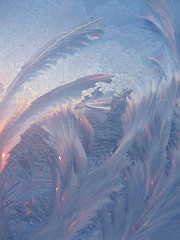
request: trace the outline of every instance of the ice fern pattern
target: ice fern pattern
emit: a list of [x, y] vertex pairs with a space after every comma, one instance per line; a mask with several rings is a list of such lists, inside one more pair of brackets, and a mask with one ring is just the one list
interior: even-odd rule
[[[92, 19], [87, 23], [55, 38], [51, 41], [24, 65], [21, 71], [4, 92], [0, 105], [0, 240], [11, 240], [81, 240], [85, 239], [94, 240], [180, 240], [180, 63], [180, 19], [179, 15], [180, 5], [179, 0], [157, 0], [135, 1], [137, 6], [131, 5], [133, 1], [105, 1], [100, 6], [102, 17]], [[115, 41], [119, 42], [118, 48], [122, 48], [122, 57], [116, 51], [114, 45], [110, 46], [111, 52], [100, 56], [106, 58], [111, 71], [95, 66], [91, 74], [83, 75], [75, 81], [62, 84], [29, 102], [17, 101], [19, 94], [23, 94], [25, 83], [35, 80], [41, 71], [45, 74], [51, 66], [64, 61], [69, 57], [73, 58], [90, 48], [90, 52], [101, 50], [101, 46], [108, 47], [108, 41], [113, 45]], [[131, 71], [128, 67], [125, 55], [129, 55], [129, 62], [134, 56], [143, 66], [133, 63]], [[118, 55], [118, 70], [114, 68], [112, 61]], [[104, 64], [103, 59], [99, 59], [96, 64]], [[110, 15], [114, 10], [114, 16], [107, 16], [107, 7]], [[0, 82], [0, 91], [4, 88]], [[123, 20], [124, 26], [118, 23]], [[120, 16], [119, 9], [124, 13]], [[95, 71], [100, 68], [101, 72]], [[143, 8], [139, 9], [141, 4]]]

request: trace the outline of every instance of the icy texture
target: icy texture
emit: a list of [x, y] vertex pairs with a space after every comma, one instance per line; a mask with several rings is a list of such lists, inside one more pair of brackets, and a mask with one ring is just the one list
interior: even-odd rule
[[25, 64], [21, 71], [3, 94], [0, 104], [0, 152], [1, 156], [0, 169], [0, 240], [27, 240], [81, 240], [86, 239], [111, 240], [180, 240], [180, 100], [180, 77], [179, 70], [180, 54], [179, 17], [180, 5], [178, 0], [115, 1], [100, 1], [98, 5], [95, 1], [79, 1], [87, 15], [92, 13], [92, 8], [97, 17], [59, 36], [50, 42]]

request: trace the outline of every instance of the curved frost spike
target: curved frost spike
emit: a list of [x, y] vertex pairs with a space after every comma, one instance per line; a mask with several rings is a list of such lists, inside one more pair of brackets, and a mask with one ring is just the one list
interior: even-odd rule
[[[173, 76], [173, 72], [171, 66], [170, 67], [168, 60], [167, 55], [164, 51], [163, 53], [155, 54], [155, 56], [150, 59], [155, 63], [161, 68], [162, 72], [162, 73], [165, 77], [168, 82], [170, 82], [172, 80]], [[161, 82], [160, 80], [157, 87], [159, 87], [159, 85]]]
[[[137, 27], [138, 19], [122, 28], [117, 22], [122, 19], [122, 25], [127, 22], [128, 13], [136, 11], [132, 7], [124, 17], [118, 15], [121, 5], [119, 0], [108, 1], [104, 9], [98, 8], [98, 13], [103, 14], [110, 11], [109, 18], [112, 25], [107, 28], [105, 41], [99, 51], [110, 44], [114, 55], [109, 57], [104, 52], [99, 62], [105, 59], [105, 65], [110, 65], [113, 75], [98, 74], [84, 77], [74, 82], [58, 87], [35, 100], [31, 105], [19, 110], [17, 106], [8, 104], [13, 102], [13, 95], [25, 81], [31, 77], [31, 73], [36, 73], [37, 68], [41, 70], [41, 64], [50, 64], [49, 60], [54, 59], [60, 53], [65, 57], [71, 47], [72, 52], [79, 48], [80, 38], [85, 36], [87, 43], [93, 39], [92, 33], [103, 34], [95, 22], [89, 27], [80, 28], [55, 40], [30, 61], [8, 90], [1, 107], [7, 108], [5, 114], [10, 112], [8, 117], [1, 115], [6, 125], [0, 124], [0, 128], [4, 128], [0, 136], [0, 195], [0, 238], [4, 240], [11, 239], [52, 240], [112, 240], [178, 240], [180, 235], [180, 90], [180, 78], [177, 72], [179, 31], [178, 1], [164, 0], [146, 0], [154, 12], [144, 17], [149, 22], [151, 27], [165, 39], [166, 43], [162, 42], [161, 36], [154, 39], [155, 35]], [[148, 47], [147, 52], [157, 65], [150, 65], [146, 58], [142, 65], [136, 65], [141, 71], [133, 73], [128, 65], [124, 68], [121, 62], [130, 60], [124, 56], [130, 52], [130, 56], [141, 54], [138, 42], [134, 43], [136, 37], [143, 41], [142, 46]], [[133, 90], [120, 88], [122, 78], [128, 75], [133, 75]], [[120, 78], [112, 60], [117, 53], [118, 66], [123, 73]], [[144, 72], [144, 67], [147, 63], [149, 68], [150, 78]], [[152, 47], [157, 43], [162, 45], [156, 53]], [[139, 11], [146, 12], [147, 8], [146, 3]], [[14, 109], [18, 110], [14, 119], [12, 117]], [[118, 13], [114, 14], [115, 6], [119, 6]], [[126, 51], [118, 52], [119, 47]], [[118, 90], [111, 94], [110, 89]], [[153, 41], [152, 45], [148, 46], [149, 41]], [[114, 82], [110, 82], [115, 74]], [[173, 53], [169, 55], [169, 48]], [[114, 21], [116, 14], [118, 18]], [[95, 39], [100, 37], [96, 35]]]
[[51, 210], [56, 194], [56, 184], [58, 181], [58, 172], [56, 168], [56, 161], [57, 156], [54, 151], [46, 142], [48, 139], [48, 134], [37, 125], [34, 125], [22, 135], [20, 143], [12, 150], [5, 169], [1, 175], [0, 181], [1, 187], [0, 193], [3, 195], [3, 206], [4, 214], [7, 219], [8, 231], [10, 235], [10, 239], [28, 239], [31, 234], [46, 220]]
[[[137, 105], [135, 110], [130, 112], [133, 118], [131, 125], [135, 125], [124, 134], [131, 135], [123, 138], [116, 153], [98, 168], [90, 172], [83, 181], [77, 181], [76, 178], [62, 194], [62, 199], [59, 204], [54, 206], [54, 212], [51, 216], [47, 224], [41, 227], [39, 232], [32, 237], [33, 240], [42, 238], [47, 240], [53, 237], [55, 239], [71, 239], [78, 234], [80, 230], [91, 224], [92, 220], [96, 215], [99, 209], [100, 220], [102, 225], [103, 239], [148, 239], [157, 235], [162, 239], [162, 232], [158, 232], [160, 227], [173, 220], [180, 212], [179, 206], [173, 206], [173, 202], [177, 202], [179, 195], [179, 180], [178, 170], [172, 166], [167, 175], [167, 171], [166, 167], [168, 163], [166, 149], [168, 143], [171, 130], [171, 119], [173, 115], [173, 110], [178, 89], [174, 81], [171, 86], [164, 92], [163, 96], [157, 94], [154, 96], [143, 100], [142, 104]], [[119, 183], [122, 183], [122, 173], [125, 175], [126, 195], [125, 199], [123, 193], [123, 186], [119, 188]], [[63, 157], [66, 164], [69, 160], [64, 155], [61, 159], [63, 168]], [[174, 236], [178, 235], [178, 224], [176, 229]], [[49, 131], [50, 135], [54, 135], [55, 131]], [[164, 214], [168, 213], [169, 218], [165, 218]], [[60, 129], [72, 129], [70, 128], [64, 128], [60, 127]], [[165, 207], [166, 211], [160, 212]], [[172, 177], [175, 173], [177, 177]], [[128, 166], [127, 171], [124, 167]], [[63, 121], [59, 121], [64, 125]], [[73, 136], [72, 132], [69, 136]], [[111, 197], [109, 195], [114, 192]], [[109, 219], [113, 219], [111, 223]], [[49, 130], [53, 127], [48, 127]], [[106, 208], [103, 207], [106, 203]]]
[[[63, 109], [47, 117], [43, 120], [43, 122], [41, 126], [49, 135], [48, 143], [52, 148], [56, 150], [58, 157], [58, 163], [60, 171], [60, 175], [63, 187], [67, 187], [71, 186], [71, 185], [74, 180], [74, 176], [76, 176], [79, 183], [81, 183], [86, 178], [87, 174], [87, 157], [82, 140], [82, 137], [79, 130], [79, 123], [71, 109], [62, 110]], [[86, 125], [86, 128], [90, 127]]]
[[74, 105], [78, 105], [78, 99], [80, 102], [82, 91], [87, 90], [94, 87], [97, 82], [101, 82], [110, 83], [112, 80], [112, 75], [97, 74], [95, 75], [87, 76], [76, 81], [72, 83], [66, 84], [55, 89], [39, 98], [35, 100], [27, 110], [20, 116], [18, 120], [10, 122], [4, 129], [1, 134], [0, 139], [0, 150], [1, 154], [5, 148], [8, 153], [12, 148], [19, 140], [20, 135], [34, 122], [40, 120], [40, 117], [46, 114], [51, 112], [54, 108], [61, 107], [61, 105], [66, 104], [72, 103], [74, 100]]
[[94, 87], [97, 82], [101, 82], [110, 83], [112, 80], [113, 75], [100, 74], [96, 74], [94, 75], [86, 76], [72, 83], [69, 83], [59, 87], [51, 91], [35, 100], [27, 110], [23, 113], [19, 119], [21, 121], [23, 121], [28, 118], [33, 116], [34, 114], [41, 113], [42, 115], [43, 110], [51, 110], [48, 108], [53, 107], [57, 107], [61, 104], [67, 104], [74, 101], [75, 105], [76, 103], [77, 105], [76, 100], [80, 100], [82, 92], [82, 91], [87, 90]]
[[105, 205], [109, 206], [113, 204], [110, 194], [114, 191], [116, 192], [122, 190], [123, 186], [121, 183], [121, 170], [129, 164], [128, 157], [126, 156], [127, 146], [123, 149], [122, 147], [120, 152], [116, 154], [100, 167], [90, 173], [79, 183], [75, 179], [73, 183], [65, 190], [59, 203], [57, 201], [53, 208], [53, 212], [48, 220], [31, 239], [34, 240], [42, 238], [46, 240], [53, 239], [61, 240], [62, 239], [72, 239], [73, 237], [78, 235], [78, 231], [83, 229], [92, 223], [92, 219], [97, 216], [97, 211], [101, 210]]
[[27, 81], [36, 74], [36, 73], [44, 68], [50, 68], [48, 66], [56, 63], [57, 59], [62, 58], [69, 54], [71, 54], [83, 47], [87, 46], [94, 40], [101, 38], [104, 32], [99, 28], [102, 26], [103, 22], [102, 18], [98, 18], [88, 23], [74, 29], [66, 33], [59, 36], [54, 39], [49, 43], [33, 57], [23, 66], [21, 71], [7, 89], [5, 97], [5, 100], [15, 94], [18, 89], [23, 83]]
[[5, 94], [4, 94], [2, 102], [0, 102], [0, 113], [1, 111], [0, 120], [0, 132], [1, 132], [6, 123], [12, 120], [12, 118], [17, 119], [19, 116], [28, 106], [26, 102], [18, 103], [15, 95], [20, 88], [21, 85], [27, 81], [29, 81], [38, 74], [39, 71], [44, 69], [50, 68], [51, 65], [56, 63], [59, 58], [63, 58], [70, 54], [72, 54], [81, 49], [87, 46], [95, 40], [99, 39], [103, 36], [103, 32], [100, 28], [104, 22], [102, 18], [99, 18], [81, 26], [74, 29], [73, 30], [59, 36], [46, 45], [45, 47], [24, 65], [21, 71], [7, 89]]
[[180, 4], [178, 0], [174, 1], [168, 0], [162, 0], [164, 1], [158, 0], [146, 0], [146, 1], [155, 13], [159, 16], [161, 21], [160, 21], [156, 18], [150, 15], [145, 16], [144, 18], [148, 20], [156, 26], [159, 31], [165, 39], [166, 43], [167, 43], [171, 50], [175, 60], [180, 67], [180, 56], [180, 33], [179, 29], [180, 25], [180, 21], [179, 12]]
[[[179, 202], [180, 192], [179, 186], [180, 182], [179, 169], [180, 171], [180, 163], [178, 158], [179, 154], [179, 145], [180, 135], [179, 122], [180, 112], [175, 100], [179, 93], [179, 83], [173, 82], [162, 95], [155, 95], [155, 102], [151, 99], [144, 99], [143, 103], [139, 105], [137, 110], [131, 111], [136, 130], [131, 137], [132, 140], [131, 145], [127, 153], [133, 163], [124, 171], [124, 178], [126, 193], [125, 198], [120, 195], [114, 196], [115, 206], [109, 209], [107, 213], [102, 211], [103, 239], [108, 239], [108, 235], [113, 239], [135, 240], [138, 239], [178, 239], [180, 232], [179, 224], [180, 210]], [[108, 216], [114, 220], [110, 225]], [[134, 130], [131, 127], [128, 132]], [[144, 116], [149, 114], [149, 118]], [[176, 141], [172, 143], [172, 138]], [[137, 113], [138, 118], [134, 117]], [[173, 124], [171, 121], [173, 117]]]
[[[124, 146], [105, 163], [99, 168], [87, 174], [87, 157], [83, 138], [89, 137], [93, 142], [93, 136], [83, 136], [94, 130], [85, 118], [81, 112], [81, 120], [79, 120], [79, 109], [76, 111], [69, 109], [66, 110], [62, 109], [47, 116], [36, 126], [31, 126], [21, 137], [21, 142], [11, 151], [7, 166], [10, 170], [4, 173], [3, 187], [5, 194], [10, 219], [12, 219], [10, 231], [14, 232], [13, 226], [18, 225], [20, 229], [24, 221], [27, 222], [28, 218], [26, 212], [31, 215], [32, 223], [30, 228], [19, 234], [22, 238], [29, 236], [31, 231], [45, 221], [39, 232], [35, 235], [35, 239], [42, 237], [49, 240], [50, 236], [55, 239], [68, 239], [78, 234], [78, 230], [82, 229], [91, 223], [93, 217], [97, 215], [97, 211], [107, 204], [111, 205], [112, 201], [108, 195], [113, 191], [120, 191], [123, 187], [121, 183], [121, 170], [129, 163], [127, 155], [126, 157], [128, 143]], [[17, 184], [20, 190], [28, 184], [29, 180], [36, 184], [36, 188], [30, 185], [25, 194], [20, 194], [20, 199], [15, 190]], [[54, 195], [53, 191], [56, 187], [56, 197], [49, 217], [43, 215], [48, 211], [48, 206], [52, 204]], [[18, 210], [19, 214], [13, 215], [13, 208], [14, 204]], [[25, 203], [24, 211], [20, 211], [21, 207], [17, 203]], [[15, 222], [20, 216], [22, 221]], [[32, 155], [28, 154], [28, 149], [32, 151]], [[12, 179], [13, 183], [9, 183], [8, 179]], [[34, 199], [35, 203], [32, 202], [32, 195]], [[38, 205], [39, 210], [36, 210], [36, 205]], [[16, 175], [12, 174], [15, 169]], [[83, 125], [83, 130], [79, 127]], [[44, 196], [47, 201], [44, 202]], [[46, 223], [48, 223], [48, 232], [47, 227]], [[42, 170], [45, 166], [46, 170]], [[54, 187], [52, 179], [54, 179]], [[13, 204], [10, 200], [13, 199]]]
[[180, 2], [177, 0], [167, 0], [168, 5], [170, 9], [170, 15], [172, 20], [174, 31], [174, 33], [176, 41], [176, 45], [178, 60], [178, 65], [180, 70], [180, 14], [179, 16]]

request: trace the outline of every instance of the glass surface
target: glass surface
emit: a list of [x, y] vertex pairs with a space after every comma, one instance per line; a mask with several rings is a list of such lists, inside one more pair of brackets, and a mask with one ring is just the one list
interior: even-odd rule
[[180, 82], [180, 0], [174, 0], [47, 0], [0, 0], [0, 163], [0, 240], [116, 240], [180, 240]]

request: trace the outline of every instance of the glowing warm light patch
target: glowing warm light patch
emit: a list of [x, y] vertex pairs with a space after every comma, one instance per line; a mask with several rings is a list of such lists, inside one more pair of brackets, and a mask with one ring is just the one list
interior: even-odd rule
[[154, 185], [154, 181], [152, 179], [151, 184], [152, 187]]
[[32, 212], [28, 209], [27, 212], [28, 215]]
[[97, 36], [93, 36], [94, 39], [99, 39], [101, 38]]
[[30, 203], [29, 201], [27, 202], [26, 203], [25, 201], [24, 206]]
[[60, 154], [59, 157], [60, 162], [62, 160]]
[[125, 181], [127, 181], [127, 178], [125, 176]]
[[6, 162], [6, 161], [9, 156], [9, 154], [4, 153], [3, 152], [1, 156], [0, 167], [0, 174], [5, 167], [7, 163]]
[[56, 187], [56, 192], [58, 192], [58, 187]]

